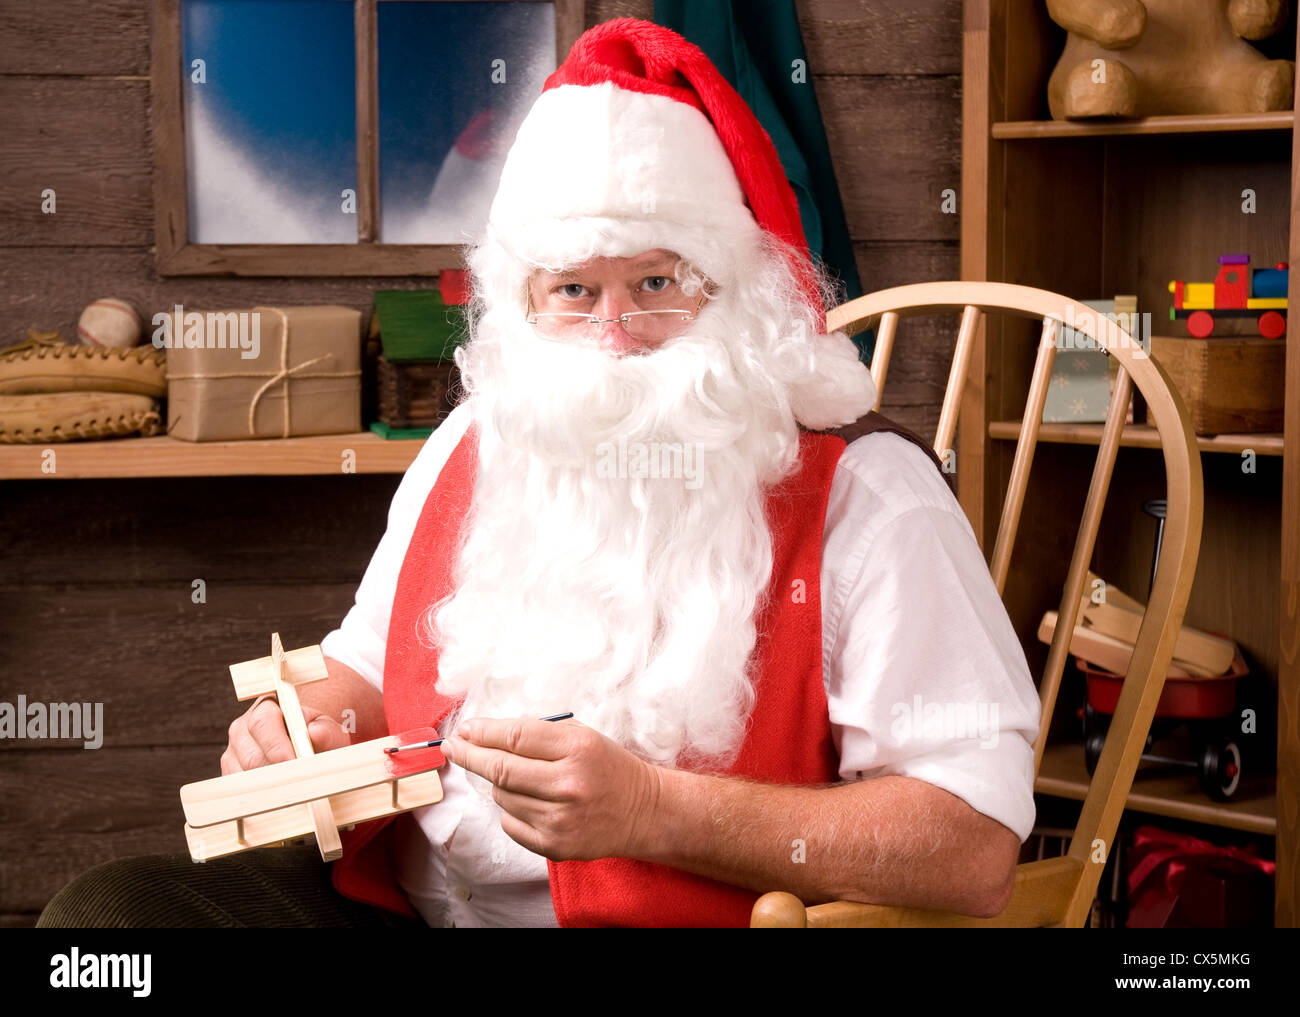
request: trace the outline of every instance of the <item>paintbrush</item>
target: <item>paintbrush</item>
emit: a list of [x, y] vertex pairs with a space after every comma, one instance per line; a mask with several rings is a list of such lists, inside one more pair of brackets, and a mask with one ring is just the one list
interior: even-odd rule
[[[444, 737], [429, 741], [412, 743], [384, 749], [387, 754], [394, 754], [401, 751], [420, 749], [439, 746], [443, 742]], [[540, 718], [545, 721], [554, 722], [569, 719], [575, 715], [571, 712]]]

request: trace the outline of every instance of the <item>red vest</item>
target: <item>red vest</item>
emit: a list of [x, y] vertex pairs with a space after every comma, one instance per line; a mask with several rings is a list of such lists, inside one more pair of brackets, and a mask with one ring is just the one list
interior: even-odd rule
[[[763, 782], [808, 785], [838, 781], [838, 757], [832, 741], [823, 679], [820, 577], [825, 512], [835, 466], [847, 443], [831, 434], [800, 432], [800, 470], [767, 493], [766, 508], [773, 539], [774, 564], [769, 594], [759, 605], [754, 655], [756, 700], [738, 758], [727, 773]], [[424, 506], [399, 574], [388, 634], [383, 687], [385, 711], [390, 733], [437, 726], [457, 703], [435, 692], [438, 652], [419, 643], [415, 623], [428, 605], [448, 594], [456, 538], [470, 505], [477, 464], [477, 437], [472, 423], [440, 474]], [[555, 914], [561, 926], [629, 925], [652, 926], [747, 926], [758, 893], [660, 865], [620, 857], [589, 861], [547, 862]], [[395, 879], [391, 816], [363, 824], [342, 835], [344, 853], [332, 872], [334, 887], [345, 896], [415, 918], [416, 913]]]

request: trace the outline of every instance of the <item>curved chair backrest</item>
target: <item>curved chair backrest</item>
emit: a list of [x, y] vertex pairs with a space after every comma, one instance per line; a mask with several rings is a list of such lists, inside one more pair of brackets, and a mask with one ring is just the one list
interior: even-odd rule
[[[1085, 585], [1133, 385], [1141, 391], [1158, 434], [1167, 474], [1167, 512], [1155, 579], [1108, 735], [1066, 857], [1018, 866], [1034, 878], [1019, 878], [1007, 924], [1083, 925], [1133, 781], [1187, 605], [1199, 551], [1203, 513], [1203, 482], [1199, 453], [1187, 410], [1167, 374], [1126, 331], [1062, 294], [1006, 283], [953, 281], [905, 285], [865, 295], [832, 310], [827, 317], [828, 330], [852, 333], [876, 326], [877, 341], [871, 369], [879, 392], [884, 388], [899, 318], [962, 311], [962, 319], [934, 445], [941, 458], [951, 447], [975, 341], [986, 312], [1004, 313], [1042, 321], [1041, 336], [990, 567], [999, 595], [1004, 592], [1061, 328], [1066, 321], [1118, 360], [1119, 369], [1059, 607], [1056, 628], [1040, 684], [1041, 724], [1035, 747], [1035, 771], [1037, 775]], [[840, 924], [847, 901], [825, 905], [827, 924]], [[818, 908], [810, 908], [808, 924], [816, 924]], [[1105, 845], [1099, 862], [1096, 844]]]

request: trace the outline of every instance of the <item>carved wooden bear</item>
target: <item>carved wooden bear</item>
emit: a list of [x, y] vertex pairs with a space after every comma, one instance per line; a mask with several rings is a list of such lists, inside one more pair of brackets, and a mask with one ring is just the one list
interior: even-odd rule
[[1287, 0], [1098, 0], [1046, 0], [1050, 18], [1069, 32], [1067, 44], [1049, 80], [1048, 95], [1051, 114], [1055, 119], [1260, 112], [1293, 108], [1295, 62], [1269, 59], [1243, 40], [1265, 39], [1287, 23]]

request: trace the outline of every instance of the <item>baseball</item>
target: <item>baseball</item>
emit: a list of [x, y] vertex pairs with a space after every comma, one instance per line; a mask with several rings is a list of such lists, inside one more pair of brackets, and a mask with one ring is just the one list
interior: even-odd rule
[[115, 298], [102, 298], [94, 301], [83, 310], [78, 323], [77, 334], [83, 344], [115, 348], [129, 348], [139, 344], [142, 334], [142, 321], [134, 307], [127, 301]]

